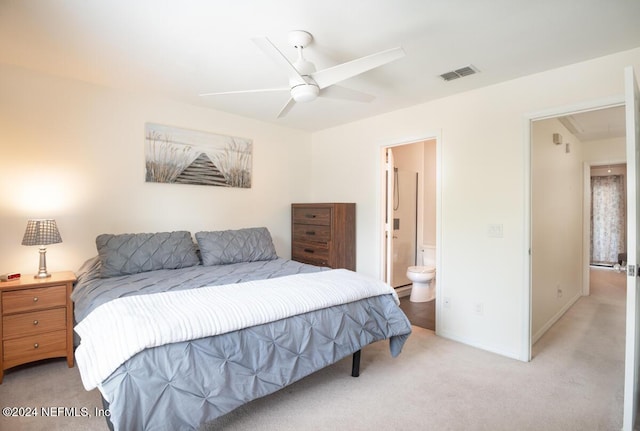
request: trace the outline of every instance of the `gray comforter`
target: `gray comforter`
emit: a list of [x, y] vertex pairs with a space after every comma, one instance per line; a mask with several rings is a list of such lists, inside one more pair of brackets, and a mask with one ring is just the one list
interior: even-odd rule
[[[102, 395], [109, 402], [110, 418], [115, 430], [192, 430], [252, 400], [269, 394], [347, 356], [376, 341], [390, 339], [391, 355], [398, 355], [411, 330], [409, 322], [390, 295], [384, 295], [315, 311], [217, 336], [160, 346], [140, 352], [118, 368], [101, 386]], [[282, 259], [205, 267], [201, 265], [172, 270], [161, 270], [110, 278], [99, 278], [99, 262], [93, 258], [81, 268], [73, 295], [76, 322], [80, 321], [99, 305], [119, 297], [234, 283], [324, 270], [316, 267]]]

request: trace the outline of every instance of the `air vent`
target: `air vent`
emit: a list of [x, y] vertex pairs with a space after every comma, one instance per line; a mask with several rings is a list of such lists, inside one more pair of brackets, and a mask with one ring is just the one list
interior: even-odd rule
[[464, 67], [448, 72], [441, 74], [440, 76], [443, 80], [448, 81], [471, 75], [480, 71], [472, 65], [469, 65]]

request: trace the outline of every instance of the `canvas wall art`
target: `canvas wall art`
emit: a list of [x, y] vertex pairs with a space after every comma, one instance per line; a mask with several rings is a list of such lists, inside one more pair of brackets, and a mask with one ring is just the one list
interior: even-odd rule
[[184, 129], [162, 125], [145, 123], [145, 142], [146, 182], [188, 184], [245, 188], [251, 188], [252, 170], [252, 140], [249, 139]]

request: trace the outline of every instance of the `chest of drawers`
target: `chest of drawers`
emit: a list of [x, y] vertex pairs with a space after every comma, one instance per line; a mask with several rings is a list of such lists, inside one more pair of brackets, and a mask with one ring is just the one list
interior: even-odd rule
[[36, 279], [31, 276], [23, 276], [20, 280], [0, 283], [0, 384], [6, 369], [29, 362], [56, 357], [66, 357], [69, 368], [73, 366], [73, 310], [70, 296], [75, 276], [72, 272], [58, 272], [45, 279]]
[[292, 259], [304, 263], [334, 268], [345, 268], [355, 271], [356, 250], [355, 245], [355, 203], [315, 203], [307, 204], [297, 203], [292, 205]]

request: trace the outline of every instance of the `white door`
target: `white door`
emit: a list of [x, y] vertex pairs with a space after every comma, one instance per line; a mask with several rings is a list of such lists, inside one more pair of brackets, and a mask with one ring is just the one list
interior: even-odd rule
[[385, 167], [386, 173], [386, 200], [385, 223], [385, 251], [386, 255], [385, 262], [385, 282], [391, 285], [393, 280], [393, 236], [394, 198], [393, 200], [395, 186], [394, 181], [394, 163], [393, 152], [391, 148], [386, 148], [386, 163]]
[[626, 67], [625, 72], [626, 133], [627, 171], [627, 251], [628, 257], [626, 319], [625, 383], [624, 396], [623, 431], [632, 431], [636, 420], [638, 399], [638, 380], [640, 361], [640, 343], [638, 337], [640, 333], [640, 296], [637, 291], [640, 286], [640, 279], [637, 274], [639, 261], [638, 236], [640, 221], [638, 207], [640, 200], [638, 195], [640, 191], [638, 169], [640, 160], [638, 150], [639, 138], [639, 105], [640, 95], [632, 67]]

